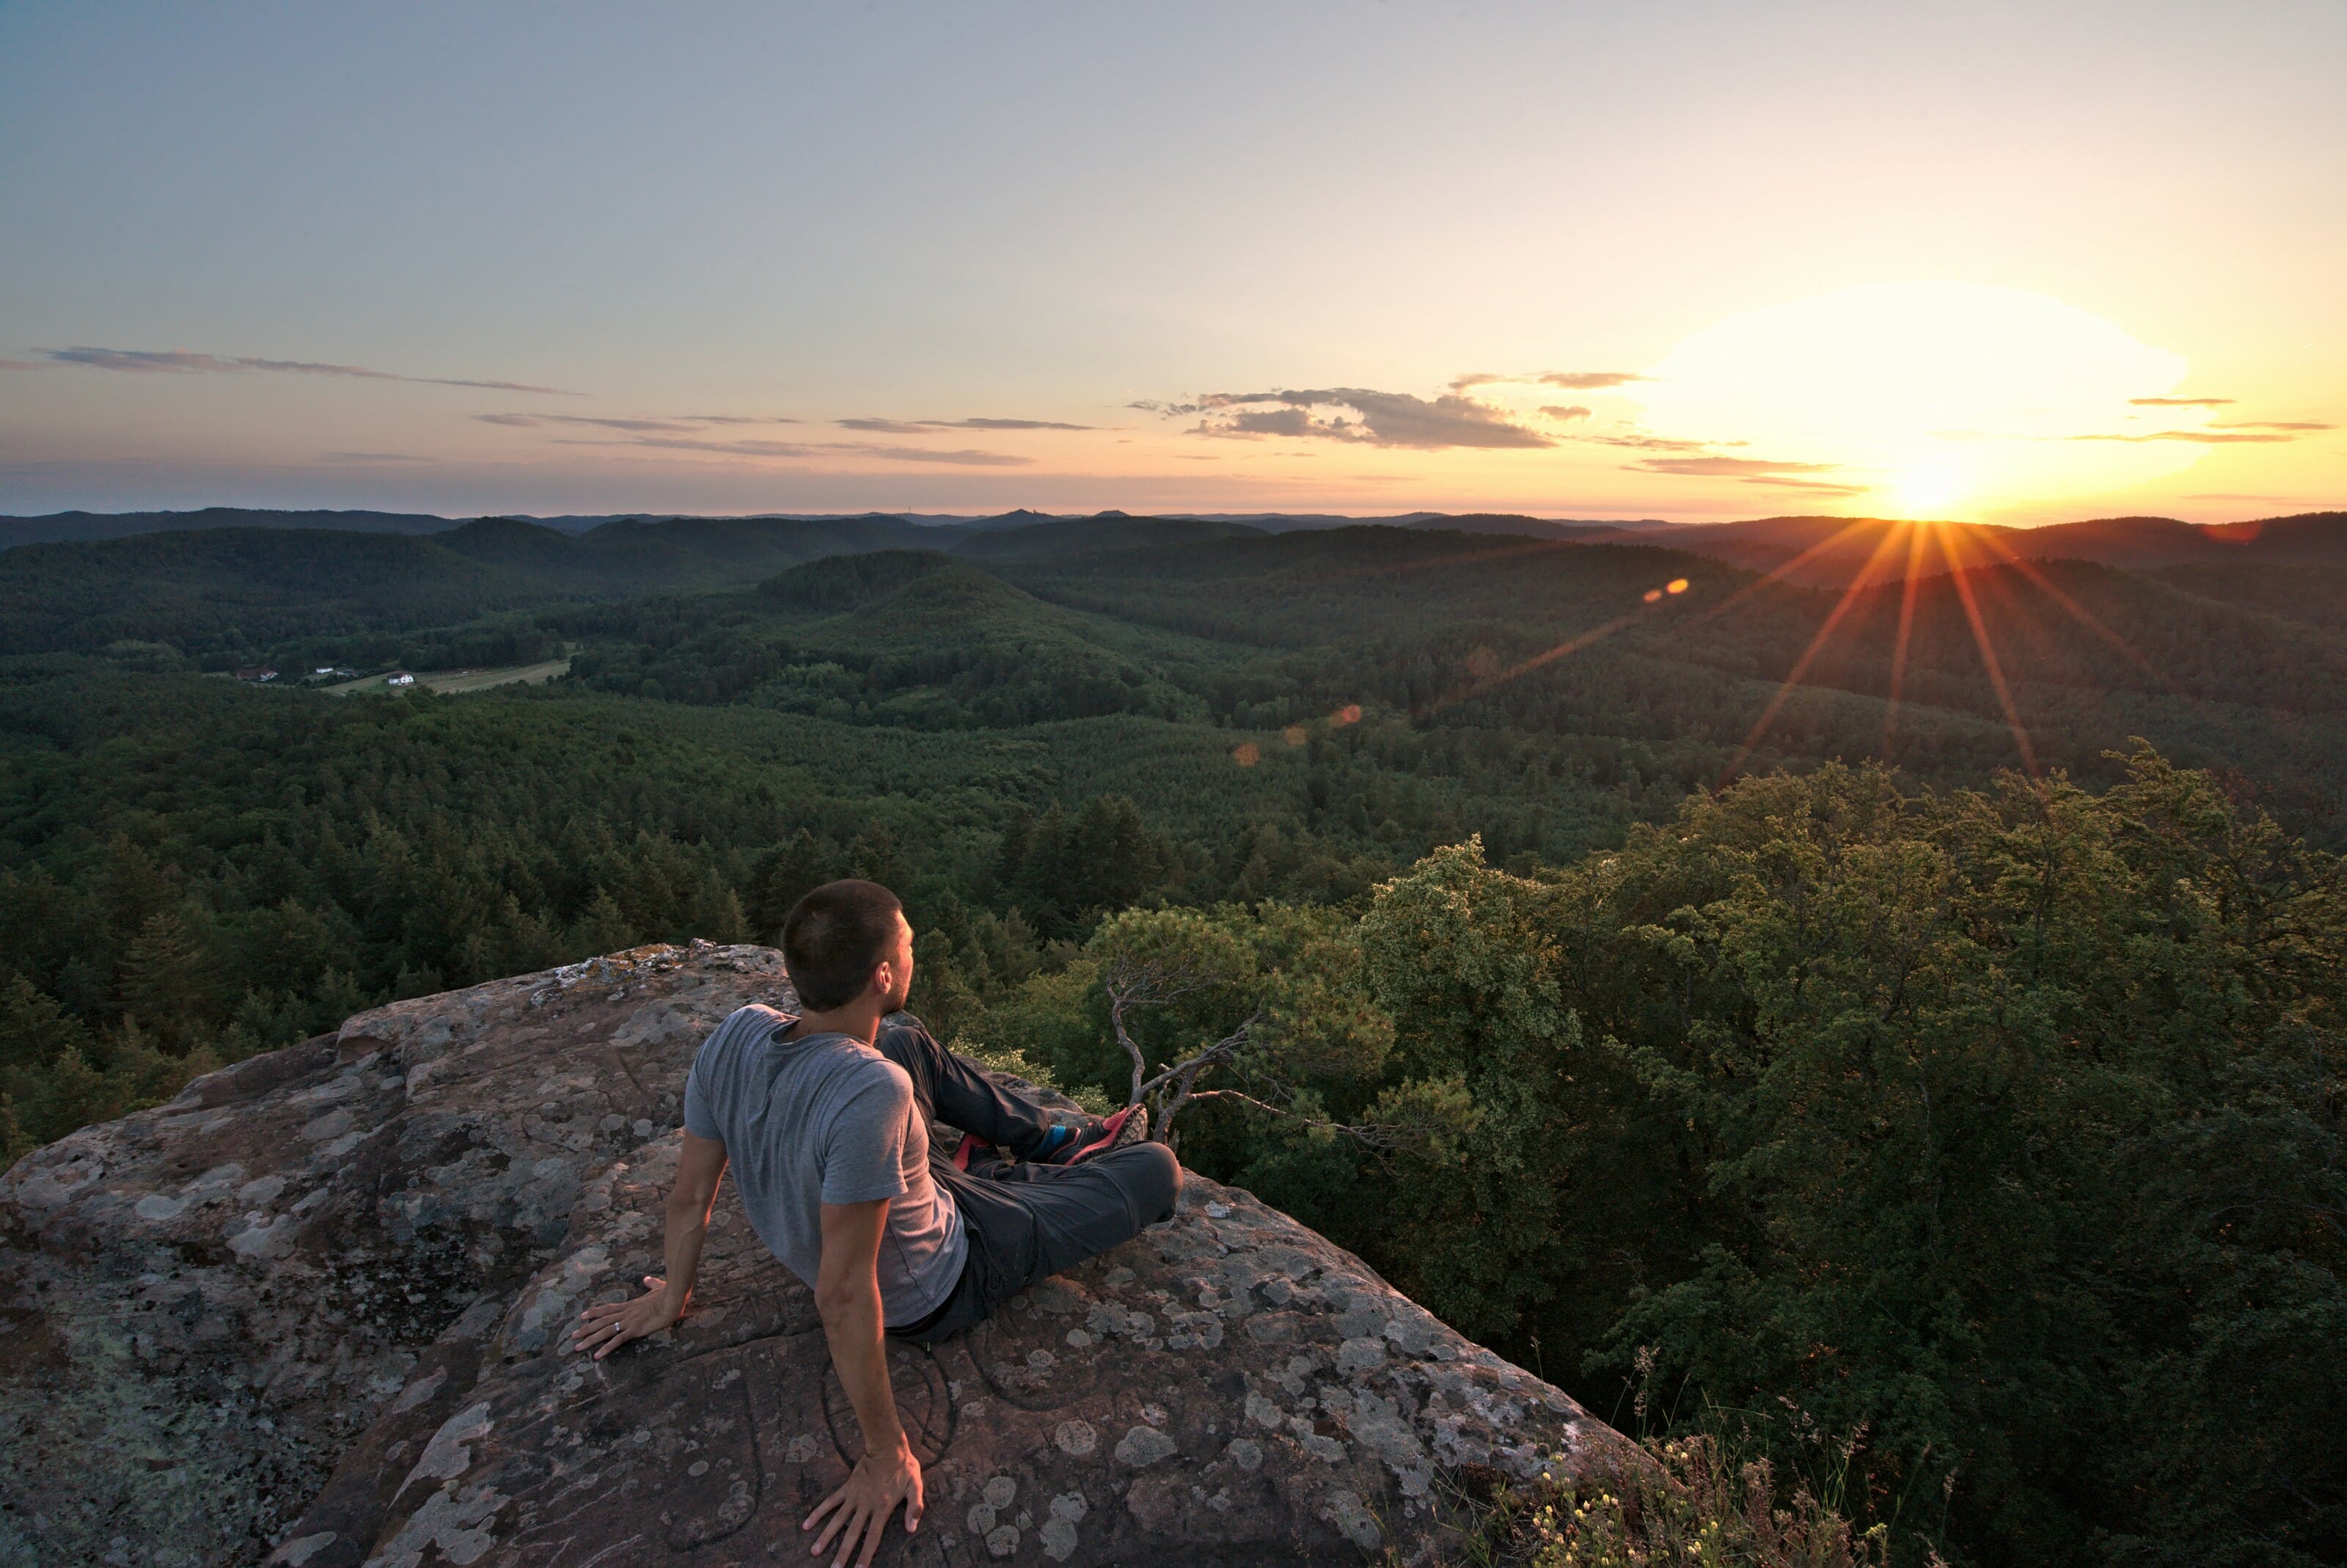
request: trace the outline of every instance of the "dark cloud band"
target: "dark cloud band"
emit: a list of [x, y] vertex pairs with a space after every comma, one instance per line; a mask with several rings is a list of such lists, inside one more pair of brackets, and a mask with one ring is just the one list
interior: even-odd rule
[[898, 420], [876, 417], [841, 418], [833, 422], [841, 427], [864, 433], [910, 436], [953, 430], [1081, 432], [1094, 430], [1095, 426], [1070, 423], [1019, 418], [975, 417], [954, 419]]
[[6, 368], [30, 368], [37, 364], [67, 365], [133, 374], [193, 374], [267, 373], [347, 378], [452, 386], [559, 396], [578, 396], [581, 394], [546, 386], [504, 381], [409, 375], [355, 365], [273, 359], [253, 356], [225, 356], [185, 351], [137, 351], [83, 345], [61, 349], [35, 349], [40, 362], [6, 362]]
[[1193, 433], [1210, 436], [1314, 438], [1381, 446], [1427, 450], [1451, 448], [1503, 449], [1543, 448], [1554, 444], [1544, 435], [1512, 421], [1504, 412], [1451, 392], [1428, 400], [1410, 395], [1341, 386], [1337, 388], [1210, 394], [1186, 404], [1143, 403], [1132, 405], [1165, 415], [1197, 415], [1202, 417]]

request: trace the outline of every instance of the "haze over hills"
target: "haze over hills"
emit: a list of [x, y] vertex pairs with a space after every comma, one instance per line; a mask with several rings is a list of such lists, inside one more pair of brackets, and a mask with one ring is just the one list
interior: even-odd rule
[[[1368, 526], [1585, 541], [1649, 539], [1816, 585], [1843, 586], [1871, 561], [1870, 581], [1947, 569], [1942, 538], [1967, 559], [2077, 559], [2131, 569], [2240, 561], [2347, 565], [2347, 512], [2331, 511], [2210, 524], [2157, 517], [2094, 518], [2027, 528], [1965, 522], [1937, 522], [1912, 549], [1906, 520], [1797, 514], [1712, 524], [1681, 524], [1657, 520], [1543, 518], [1511, 514], [1418, 512], [1386, 516], [1260, 513], [1150, 513], [1158, 521], [1233, 525], [1268, 534]], [[956, 541], [969, 535], [1018, 532], [1049, 525], [1072, 538], [1089, 525], [1116, 537], [1137, 518], [1122, 511], [1062, 515], [1023, 509], [991, 515], [883, 513], [704, 517], [674, 513], [501, 518], [577, 538], [625, 528], [641, 547], [650, 528], [671, 539], [789, 536], [811, 538], [810, 525], [832, 525], [842, 539], [888, 535], [900, 543]], [[152, 533], [240, 528], [439, 535], [488, 520], [366, 511], [294, 511], [215, 507], [197, 511], [110, 514], [75, 512], [0, 518], [0, 549], [28, 544], [92, 542]]]
[[[69, 511], [36, 516], [0, 517], [0, 549], [32, 543], [96, 541], [148, 533], [233, 528], [261, 528], [426, 534], [447, 532], [476, 519], [364, 510], [293, 510], [216, 507], [195, 510], [101, 513]], [[1676, 527], [1657, 519], [1550, 519], [1482, 514], [1455, 516], [1428, 512], [1379, 516], [1260, 513], [1155, 513], [1197, 521], [1242, 523], [1270, 532], [1358, 526], [1430, 527], [1470, 531], [1520, 532], [1546, 537], [1574, 537], [1613, 530], [1644, 531]], [[1021, 508], [1000, 514], [885, 513], [841, 514], [775, 514], [706, 517], [692, 514], [618, 513], [594, 515], [508, 516], [566, 534], [581, 535], [614, 523], [831, 521], [875, 518], [952, 531], [996, 531], [1080, 518], [1081, 514], [1051, 514]], [[1088, 515], [1111, 520], [1129, 514], [1112, 510]]]
[[[1676, 526], [1661, 536], [1672, 546], [1818, 586], [1844, 586], [1864, 571], [1870, 581], [1893, 581], [1966, 565], [2014, 559], [2078, 559], [2129, 569], [2241, 562], [2347, 565], [2347, 511], [2334, 511], [2201, 526], [2167, 518], [2136, 517], [2092, 519], [2026, 528], [1952, 521], [1918, 528], [1902, 519], [1790, 515], [1729, 523]], [[1596, 538], [1626, 537], [1602, 533], [1584, 537]]]

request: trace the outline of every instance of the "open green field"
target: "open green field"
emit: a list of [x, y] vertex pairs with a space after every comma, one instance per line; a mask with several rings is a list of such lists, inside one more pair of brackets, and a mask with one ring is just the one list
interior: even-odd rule
[[[435, 671], [415, 671], [417, 685], [440, 692], [466, 692], [513, 683], [539, 683], [568, 672], [570, 661], [568, 658], [521, 665]], [[323, 688], [335, 694], [387, 691], [380, 673]]]

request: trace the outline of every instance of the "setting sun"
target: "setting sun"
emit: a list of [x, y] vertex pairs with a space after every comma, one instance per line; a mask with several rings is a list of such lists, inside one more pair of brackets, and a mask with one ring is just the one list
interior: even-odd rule
[[1948, 518], [1961, 510], [1966, 497], [1965, 473], [1961, 466], [1950, 458], [1926, 457], [1911, 462], [1897, 471], [1892, 491], [1896, 505], [1891, 509], [1901, 517], [1917, 519]]
[[1656, 436], [1711, 447], [1723, 472], [1744, 472], [1778, 487], [1918, 516], [2106, 493], [2182, 470], [2209, 448], [2194, 440], [2209, 420], [2205, 407], [2145, 405], [2182, 384], [2189, 366], [2182, 357], [2138, 341], [2115, 323], [2042, 294], [1968, 283], [1932, 282], [1855, 287], [1737, 314], [1687, 337], [1627, 393]]

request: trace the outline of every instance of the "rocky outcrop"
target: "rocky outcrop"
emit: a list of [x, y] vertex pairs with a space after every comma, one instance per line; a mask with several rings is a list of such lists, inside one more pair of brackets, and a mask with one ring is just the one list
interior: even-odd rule
[[[171, 1104], [79, 1132], [26, 1158], [0, 1185], [0, 1564], [260, 1563], [304, 1567], [775, 1562], [799, 1550], [798, 1518], [841, 1479], [861, 1445], [805, 1287], [766, 1254], [722, 1194], [692, 1315], [674, 1330], [597, 1363], [569, 1353], [565, 1330], [583, 1305], [630, 1292], [660, 1266], [661, 1200], [674, 1163], [682, 1081], [700, 1037], [739, 1004], [793, 1002], [776, 952], [702, 945], [650, 948], [371, 1011], [330, 1035], [200, 1080]], [[1193, 1177], [1175, 1219], [1019, 1299], [994, 1320], [935, 1349], [897, 1349], [894, 1383], [928, 1471], [929, 1521], [915, 1538], [892, 1528], [882, 1561], [927, 1563], [1245, 1563], [1426, 1557], [1441, 1538], [1460, 1470], [1577, 1471], [1612, 1459], [1619, 1440], [1558, 1390], [1452, 1333], [1347, 1253], [1241, 1192]]]

